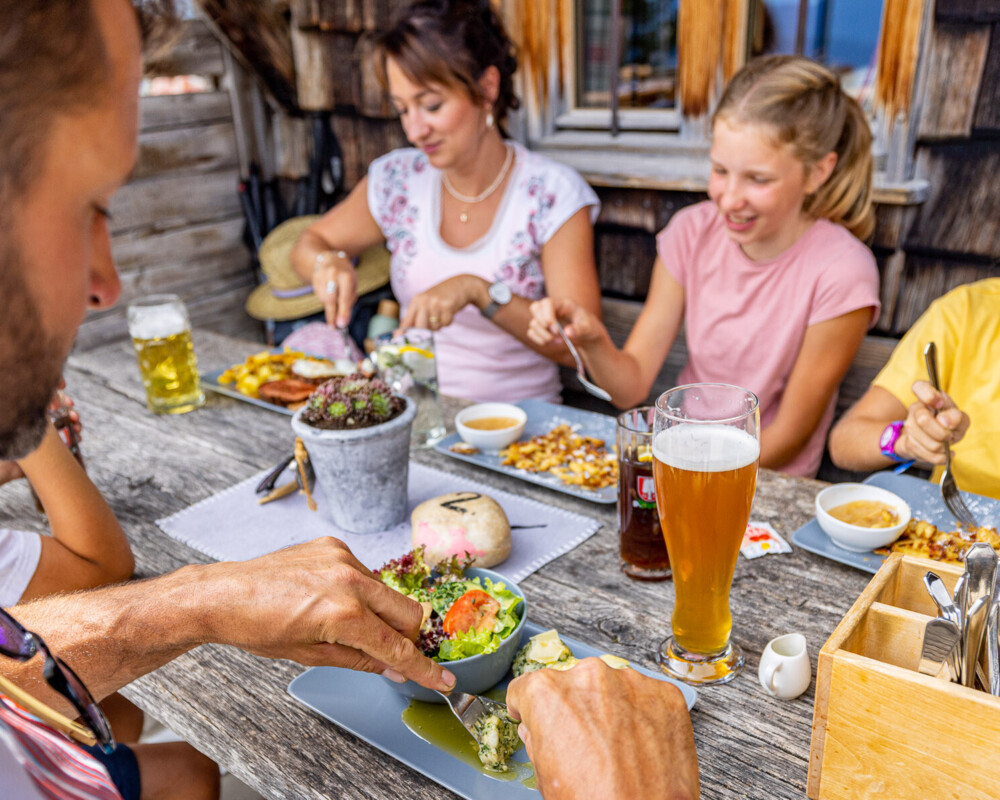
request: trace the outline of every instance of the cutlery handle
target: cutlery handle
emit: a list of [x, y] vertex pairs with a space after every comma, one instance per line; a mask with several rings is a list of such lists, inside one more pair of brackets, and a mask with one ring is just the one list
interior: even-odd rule
[[579, 369], [583, 370], [582, 361], [574, 345], [568, 337], [561, 323], [557, 321], [556, 324], [559, 331], [560, 335], [575, 361]]
[[[937, 391], [941, 391], [937, 368], [936, 347], [935, 342], [931, 341], [925, 345], [924, 352], [925, 363], [930, 383]], [[946, 474], [950, 472], [951, 457], [949, 444], [946, 440], [944, 444], [946, 463]]]
[[937, 369], [936, 348], [936, 344], [932, 341], [927, 343], [924, 349], [924, 353], [925, 363], [930, 383], [936, 390], [940, 391], [940, 387]]

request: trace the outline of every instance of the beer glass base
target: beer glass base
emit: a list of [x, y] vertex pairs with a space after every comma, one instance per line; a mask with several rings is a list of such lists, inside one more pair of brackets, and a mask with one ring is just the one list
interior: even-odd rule
[[659, 569], [653, 568], [646, 568], [633, 565], [620, 558], [620, 570], [628, 577], [636, 581], [654, 582], [667, 580], [671, 578], [672, 573], [669, 567]]
[[157, 414], [180, 414], [187, 413], [203, 406], [205, 402], [205, 396], [203, 393], [197, 397], [176, 405], [169, 405], [153, 404], [147, 401], [147, 407], [150, 412]]
[[661, 644], [656, 654], [656, 660], [662, 671], [669, 676], [688, 684], [697, 685], [725, 684], [731, 681], [741, 672], [745, 664], [743, 653], [738, 645], [731, 643], [721, 652], [708, 655], [691, 653], [680, 647], [672, 636], [668, 636]]

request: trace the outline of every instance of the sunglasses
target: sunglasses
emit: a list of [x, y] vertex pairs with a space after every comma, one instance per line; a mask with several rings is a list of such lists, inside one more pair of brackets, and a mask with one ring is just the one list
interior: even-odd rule
[[44, 657], [43, 675], [47, 683], [73, 705], [84, 725], [69, 719], [30, 695], [0, 676], [0, 690], [18, 704], [77, 741], [89, 745], [99, 744], [104, 753], [113, 753], [116, 745], [110, 726], [103, 712], [85, 685], [67, 664], [53, 654], [41, 638], [26, 629], [3, 609], [0, 609], [0, 654], [24, 662], [41, 652]]

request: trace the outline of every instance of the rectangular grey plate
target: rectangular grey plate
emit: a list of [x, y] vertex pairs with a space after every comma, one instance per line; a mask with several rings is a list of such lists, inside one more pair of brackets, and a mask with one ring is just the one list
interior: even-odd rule
[[[518, 780], [503, 781], [491, 778], [412, 733], [400, 717], [409, 704], [409, 699], [393, 690], [381, 676], [332, 667], [315, 667], [307, 670], [289, 683], [289, 694], [335, 724], [468, 800], [511, 800], [515, 798], [539, 799], [539, 792], [525, 786]], [[693, 688], [671, 680], [661, 673], [634, 666], [640, 673], [675, 684], [682, 692], [690, 711], [698, 695]], [[566, 637], [561, 637], [577, 658], [601, 655], [603, 651]], [[524, 637], [531, 637], [544, 629], [529, 621], [524, 625]], [[522, 747], [513, 757], [514, 761], [528, 762], [527, 755]], [[500, 685], [505, 687], [510, 675]]]
[[239, 392], [232, 385], [220, 384], [218, 379], [226, 369], [220, 369], [202, 374], [200, 378], [202, 387], [216, 393], [285, 415], [292, 416], [294, 412], [285, 407], [256, 398], [250, 397]]
[[[903, 474], [897, 475], [890, 471], [876, 472], [862, 482], [894, 492], [910, 505], [913, 518], [925, 520], [941, 528], [954, 529], [955, 520], [943, 503], [938, 485], [929, 481]], [[793, 533], [791, 542], [807, 551], [874, 574], [885, 560], [885, 556], [878, 555], [873, 552], [857, 553], [845, 550], [834, 543], [814, 519]], [[979, 524], [1000, 527], [1000, 501], [962, 491], [963, 498]]]
[[[546, 433], [559, 424], [568, 423], [581, 435], [603, 439], [607, 449], [612, 450], [616, 441], [616, 423], [614, 417], [581, 409], [530, 399], [515, 404], [527, 413], [527, 422], [521, 441]], [[499, 455], [495, 453], [479, 453], [468, 455], [452, 452], [448, 448], [462, 439], [455, 433], [436, 443], [434, 450], [451, 457], [583, 499], [598, 503], [615, 503], [617, 499], [617, 484], [595, 490], [565, 484], [555, 475], [548, 472], [536, 473], [501, 465]]]

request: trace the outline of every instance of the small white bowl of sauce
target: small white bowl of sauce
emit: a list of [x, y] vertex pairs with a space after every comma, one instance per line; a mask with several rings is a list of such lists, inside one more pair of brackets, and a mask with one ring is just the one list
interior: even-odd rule
[[898, 537], [911, 518], [911, 509], [903, 499], [887, 490], [861, 483], [844, 483], [830, 486], [820, 492], [815, 499], [816, 518], [822, 528], [839, 547], [854, 552], [865, 552], [888, 545]]
[[519, 406], [505, 403], [482, 403], [465, 408], [456, 415], [455, 420], [456, 428], [463, 441], [478, 448], [482, 451], [491, 452], [500, 450], [515, 442], [523, 433], [527, 420], [527, 415]]

